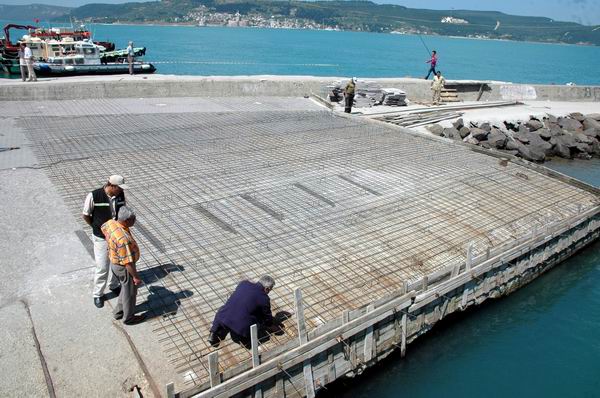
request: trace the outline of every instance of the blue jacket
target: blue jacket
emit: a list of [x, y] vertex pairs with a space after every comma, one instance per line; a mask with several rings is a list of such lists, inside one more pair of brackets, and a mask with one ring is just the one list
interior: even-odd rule
[[271, 325], [273, 321], [270, 304], [270, 298], [260, 283], [254, 283], [246, 280], [239, 283], [235, 290], [224, 305], [220, 308], [215, 316], [211, 330], [213, 331], [219, 326], [228, 328], [232, 331], [241, 336], [246, 337], [250, 337], [250, 326], [254, 324], [260, 324]]

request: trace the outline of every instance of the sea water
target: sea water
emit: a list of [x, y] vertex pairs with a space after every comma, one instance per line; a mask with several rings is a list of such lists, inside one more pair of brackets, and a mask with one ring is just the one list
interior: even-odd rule
[[[160, 74], [193, 75], [255, 75], [259, 74], [363, 77], [424, 77], [428, 69], [429, 50], [437, 50], [439, 57], [438, 67], [448, 79], [481, 79], [503, 81], [554, 84], [600, 84], [600, 47], [441, 37], [375, 33], [313, 30], [142, 25], [112, 25], [95, 24], [86, 26], [92, 31], [95, 40], [107, 40], [115, 42], [118, 48], [125, 48], [130, 39], [137, 45], [147, 47], [146, 61], [153, 62]], [[14, 37], [24, 32], [12, 30]]]

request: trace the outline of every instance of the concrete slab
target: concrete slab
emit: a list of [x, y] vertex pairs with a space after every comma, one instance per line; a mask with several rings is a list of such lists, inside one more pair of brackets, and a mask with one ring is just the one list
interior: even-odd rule
[[2, 323], [0, 330], [0, 395], [7, 397], [48, 397], [49, 393], [44, 374], [36, 346], [37, 342], [25, 304], [19, 300], [0, 308], [0, 319]]
[[[5, 256], [7, 281], [2, 281], [0, 305], [27, 300], [57, 395], [124, 396], [132, 384], [141, 386], [145, 396], [158, 395], [166, 382], [175, 381], [178, 390], [206, 381], [206, 355], [214, 350], [205, 341], [212, 318], [239, 280], [272, 273], [278, 284], [272, 295], [274, 310], [293, 308], [292, 291], [299, 286], [304, 292], [307, 323], [311, 330], [339, 316], [343, 310], [359, 308], [429, 274], [465, 261], [467, 246], [473, 242], [475, 255], [502, 245], [597, 205], [598, 196], [513, 163], [503, 166], [495, 159], [448, 142], [427, 139], [409, 132], [326, 111], [308, 99], [249, 97], [241, 99], [159, 98], [136, 100], [36, 101], [10, 104], [0, 119], [0, 146], [16, 141], [36, 155], [34, 159], [25, 154], [19, 169], [15, 159], [8, 160], [0, 174], [0, 217], [10, 225], [8, 239], [0, 242], [0, 250]], [[134, 328], [122, 328], [111, 321], [109, 305], [98, 311], [91, 301], [92, 260], [87, 250], [80, 213], [84, 195], [116, 171], [125, 175], [131, 187], [127, 201], [138, 211], [138, 224], [134, 231], [143, 255], [139, 265], [146, 285], [140, 289], [138, 304], [152, 319]], [[248, 351], [228, 342], [220, 350], [222, 370], [250, 357]], [[293, 327], [264, 346], [265, 353], [298, 337]]]

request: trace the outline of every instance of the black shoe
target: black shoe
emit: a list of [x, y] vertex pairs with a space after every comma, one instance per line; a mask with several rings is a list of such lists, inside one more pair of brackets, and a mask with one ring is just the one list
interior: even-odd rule
[[94, 300], [94, 305], [98, 308], [102, 308], [104, 305], [104, 301], [102, 297], [95, 297]]
[[142, 314], [143, 315], [136, 315], [134, 316], [130, 319], [126, 321], [124, 321], [124, 324], [129, 325], [134, 325], [138, 324], [142, 322], [146, 319], [146, 316]]
[[118, 297], [120, 293], [121, 289], [121, 285], [120, 285], [113, 289], [111, 287], [110, 290], [114, 295]]
[[220, 340], [218, 336], [216, 334], [211, 332], [209, 335], [208, 341], [211, 346], [215, 348], [218, 348], [220, 344]]
[[114, 318], [115, 320], [119, 320], [123, 318], [123, 313], [122, 311], [116, 314], [114, 314]]

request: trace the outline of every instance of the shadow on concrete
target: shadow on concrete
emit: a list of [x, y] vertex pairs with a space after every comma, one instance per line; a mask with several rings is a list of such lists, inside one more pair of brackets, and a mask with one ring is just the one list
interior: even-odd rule
[[138, 273], [145, 284], [151, 284], [159, 280], [164, 278], [172, 272], [181, 272], [185, 269], [182, 265], [178, 265], [169, 263], [167, 264], [161, 264], [154, 267], [149, 268], [137, 271]]
[[149, 293], [145, 302], [136, 306], [136, 313], [142, 312], [146, 315], [146, 319], [150, 319], [158, 317], [168, 317], [176, 314], [181, 303], [180, 300], [192, 296], [193, 292], [189, 290], [185, 290], [175, 293], [162, 286], [148, 286]]
[[[172, 272], [181, 272], [185, 269], [183, 266], [169, 263], [167, 264], [163, 264], [153, 267], [142, 270], [138, 270], [138, 273], [144, 284], [150, 285], [164, 278]], [[106, 300], [116, 299], [119, 295], [107, 290], [107, 293], [105, 293], [104, 298]]]

